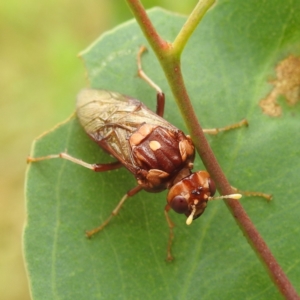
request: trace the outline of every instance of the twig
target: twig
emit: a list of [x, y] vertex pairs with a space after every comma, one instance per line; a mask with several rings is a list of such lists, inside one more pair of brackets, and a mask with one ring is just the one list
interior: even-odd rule
[[172, 44], [173, 44], [174, 53], [175, 51], [179, 55], [181, 54], [188, 40], [196, 28], [208, 9], [214, 4], [215, 0], [210, 0], [206, 1], [199, 1], [190, 15]]

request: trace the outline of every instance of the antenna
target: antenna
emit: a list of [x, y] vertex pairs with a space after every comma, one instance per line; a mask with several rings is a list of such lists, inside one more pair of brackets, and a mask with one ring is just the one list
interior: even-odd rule
[[212, 197], [208, 197], [208, 199], [209, 201], [214, 200], [226, 199], [230, 198], [228, 199], [233, 199], [237, 200], [241, 198], [243, 196], [240, 194], [231, 194], [229, 195], [225, 195]]

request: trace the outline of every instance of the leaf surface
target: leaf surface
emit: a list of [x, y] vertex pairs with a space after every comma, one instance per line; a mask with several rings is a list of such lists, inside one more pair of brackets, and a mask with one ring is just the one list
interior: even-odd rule
[[[136, 184], [134, 177], [125, 168], [98, 174], [65, 160], [53, 159], [32, 164], [28, 168], [26, 191], [28, 218], [24, 238], [26, 259], [33, 299], [238, 299], [278, 299], [280, 295], [245, 239], [222, 201], [211, 202], [203, 216], [190, 226], [186, 226], [184, 217], [171, 212], [170, 216], [176, 225], [173, 252], [175, 259], [171, 264], [165, 261], [168, 231], [163, 211], [166, 193], [152, 194], [143, 191], [127, 201], [119, 214], [106, 229], [90, 240], [85, 238], [84, 231], [100, 225], [109, 215], [123, 195]], [[292, 107], [286, 105], [283, 97], [278, 98], [284, 112], [281, 117], [273, 118], [262, 113], [259, 103], [273, 88], [269, 81], [276, 77], [275, 66], [290, 54], [299, 55], [300, 21], [295, 11], [300, 11], [300, 2], [284, 3], [280, 1], [262, 2], [220, 1], [207, 15], [190, 40], [183, 54], [182, 65], [185, 81], [199, 119], [204, 128], [222, 127], [246, 118], [251, 126], [209, 137], [210, 144], [232, 185], [242, 190], [260, 191], [273, 194], [273, 202], [267, 203], [264, 199], [245, 197], [240, 200], [256, 226], [296, 288], [300, 291], [299, 244], [299, 199], [300, 189], [298, 172], [300, 165], [299, 104]], [[139, 46], [147, 44], [137, 24], [132, 20], [105, 34], [82, 53], [91, 87], [117, 91], [141, 100], [150, 108], [155, 110], [155, 92], [137, 76], [136, 56]], [[114, 160], [87, 137], [76, 118], [73, 117], [34, 142], [31, 155], [35, 157], [66, 151], [71, 155], [90, 163], [109, 162]], [[165, 118], [184, 131], [185, 127], [171, 94], [163, 73], [152, 51], [143, 55], [143, 65], [146, 72], [166, 93]], [[148, 13], [162, 37], [172, 41], [187, 18], [155, 8]], [[199, 156], [195, 162], [195, 170], [203, 168]]]

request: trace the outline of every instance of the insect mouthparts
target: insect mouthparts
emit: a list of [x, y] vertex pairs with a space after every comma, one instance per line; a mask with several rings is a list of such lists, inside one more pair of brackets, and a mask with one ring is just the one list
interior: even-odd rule
[[188, 217], [186, 221], [186, 224], [189, 225], [192, 223], [194, 215], [195, 215], [196, 209], [196, 205], [193, 205], [192, 207], [192, 211], [190, 215]]

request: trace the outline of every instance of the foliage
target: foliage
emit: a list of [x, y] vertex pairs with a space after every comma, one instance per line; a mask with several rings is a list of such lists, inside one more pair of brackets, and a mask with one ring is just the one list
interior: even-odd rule
[[[135, 180], [125, 169], [99, 174], [62, 160], [48, 160], [29, 166], [26, 189], [28, 213], [28, 222], [25, 232], [25, 253], [34, 299], [141, 299], [179, 299], [194, 298], [209, 299], [278, 298], [279, 294], [221, 201], [212, 202], [203, 216], [188, 228], [184, 217], [170, 213], [176, 225], [173, 253], [176, 259], [171, 263], [165, 262], [168, 228], [163, 215], [165, 193], [153, 194], [142, 192], [127, 202], [119, 214], [105, 230], [91, 240], [85, 239], [84, 230], [97, 226], [108, 216], [125, 192], [135, 185]], [[258, 103], [270, 90], [269, 80], [277, 63], [297, 47], [296, 43], [299, 38], [299, 21], [293, 13], [296, 9], [283, 4], [279, 14], [274, 18], [276, 11], [273, 5], [254, 1], [237, 5], [226, 1], [221, 2], [207, 15], [188, 43], [182, 58], [182, 67], [185, 81], [196, 112], [205, 127], [221, 127], [247, 117], [251, 127], [209, 137], [214, 152], [233, 185], [244, 190], [256, 190], [272, 193], [275, 199], [270, 204], [259, 198], [243, 198], [242, 203], [294, 285], [299, 282], [300, 274], [297, 268], [299, 245], [294, 243], [299, 227], [297, 171], [299, 167], [299, 135], [297, 129], [299, 106], [288, 107], [281, 101], [285, 111], [281, 118], [273, 118], [263, 115]], [[147, 44], [136, 23], [131, 21], [104, 35], [82, 54], [92, 87], [113, 90], [138, 98], [151, 108], [155, 109], [155, 92], [136, 76], [136, 54], [140, 45]], [[113, 161], [110, 157], [88, 139], [74, 117], [35, 142], [31, 155], [36, 157], [63, 151], [90, 163]], [[171, 93], [153, 53], [149, 51], [143, 58], [144, 71], [163, 88], [167, 98], [165, 118], [181, 129], [185, 129], [178, 110], [173, 103]], [[159, 9], [149, 11], [151, 20], [164, 39], [173, 40], [186, 19]], [[198, 158], [194, 169], [203, 168]]]

